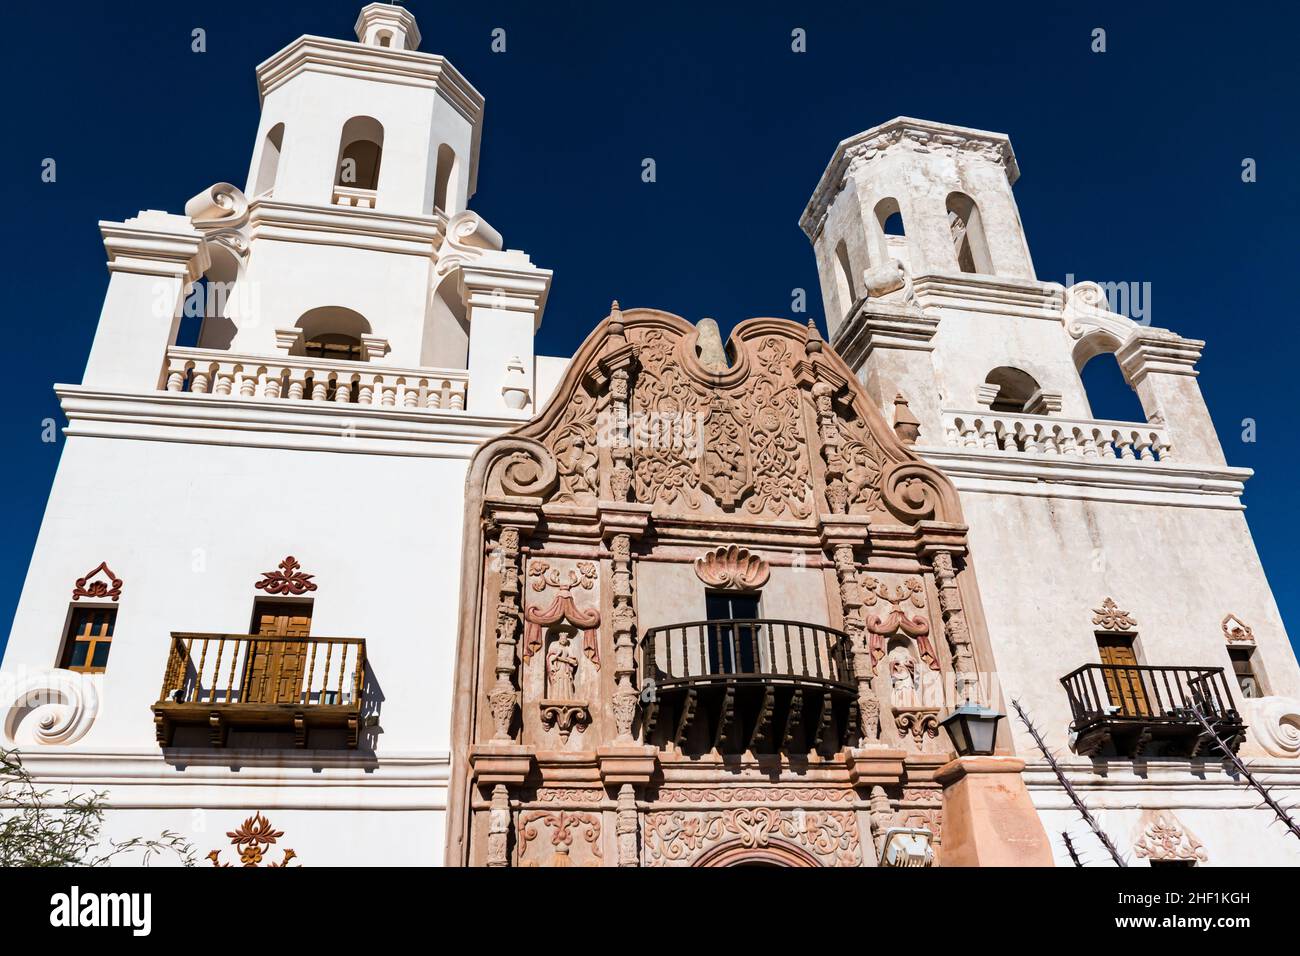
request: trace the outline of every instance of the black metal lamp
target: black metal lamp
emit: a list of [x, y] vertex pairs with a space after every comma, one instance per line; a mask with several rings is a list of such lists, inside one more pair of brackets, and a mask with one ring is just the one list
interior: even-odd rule
[[942, 722], [958, 756], [993, 755], [997, 724], [1005, 714], [967, 702], [952, 711]]

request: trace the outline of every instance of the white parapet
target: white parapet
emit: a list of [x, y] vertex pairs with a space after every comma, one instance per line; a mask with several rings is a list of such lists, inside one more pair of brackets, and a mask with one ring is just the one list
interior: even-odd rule
[[1142, 461], [1172, 461], [1173, 451], [1164, 427], [1150, 424], [1101, 420], [1065, 419], [1053, 416], [984, 411], [942, 410], [945, 444], [954, 447], [1028, 454], [1062, 456], [1103, 461], [1131, 460]]
[[431, 410], [464, 410], [469, 377], [466, 369], [418, 369], [378, 366], [370, 363], [295, 356], [275, 357], [236, 354], [218, 350], [172, 347], [167, 350], [160, 390], [239, 398], [275, 399]]

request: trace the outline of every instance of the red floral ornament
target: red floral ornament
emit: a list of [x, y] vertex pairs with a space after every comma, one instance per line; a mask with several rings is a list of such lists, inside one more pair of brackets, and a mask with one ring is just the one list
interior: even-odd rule
[[[83, 597], [94, 598], [110, 598], [116, 602], [120, 597], [123, 581], [115, 575], [105, 562], [101, 562], [98, 566], [76, 581], [71, 598], [75, 601]], [[101, 573], [109, 580], [91, 580]]]
[[290, 555], [281, 562], [278, 570], [262, 572], [264, 579], [255, 583], [255, 587], [271, 595], [300, 595], [317, 589], [317, 585], [310, 580], [315, 576], [300, 571], [301, 566], [294, 556]]

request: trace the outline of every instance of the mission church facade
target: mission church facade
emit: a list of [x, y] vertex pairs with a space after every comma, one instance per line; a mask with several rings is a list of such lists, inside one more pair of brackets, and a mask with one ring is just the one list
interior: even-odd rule
[[[475, 191], [483, 99], [444, 57], [424, 53], [410, 12], [378, 2], [361, 10], [354, 43], [305, 35], [257, 67], [262, 115], [245, 188], [217, 183], [176, 214], [148, 210], [125, 222], [101, 222], [111, 281], [82, 384], [56, 386], [67, 420], [66, 443], [3, 661], [0, 736], [44, 785], [108, 791], [107, 832], [118, 838], [175, 830], [217, 863], [593, 866], [1070, 864], [1070, 848], [1101, 854], [1024, 725], [1004, 719], [988, 754], [957, 745], [952, 715], [1023, 707], [1106, 832], [1135, 864], [1300, 864], [1300, 853], [1224, 761], [1230, 749], [1288, 798], [1300, 790], [1300, 672], [1239, 503], [1247, 471], [1227, 464], [1195, 380], [1202, 343], [1116, 315], [1095, 283], [1066, 287], [1037, 280], [1011, 189], [1019, 170], [1006, 136], [901, 117], [840, 143], [801, 220], [819, 265], [829, 342], [810, 323], [748, 318], [723, 343], [715, 323], [614, 304], [570, 360], [533, 353], [552, 275], [466, 206]], [[1143, 404], [1145, 423], [1094, 419], [1078, 371], [1099, 353], [1112, 353]], [[206, 307], [196, 346], [179, 345], [180, 317], [197, 297]], [[346, 524], [332, 520], [341, 492], [361, 497]]]

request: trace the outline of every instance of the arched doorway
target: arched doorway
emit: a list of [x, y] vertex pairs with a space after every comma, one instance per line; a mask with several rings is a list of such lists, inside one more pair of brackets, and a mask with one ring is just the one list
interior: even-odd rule
[[699, 867], [728, 867], [745, 866], [811, 868], [821, 866], [816, 858], [806, 851], [794, 845], [780, 841], [773, 841], [763, 846], [747, 846], [740, 840], [732, 840], [714, 847], [700, 856], [692, 866]]

